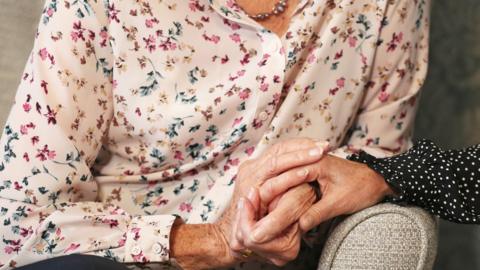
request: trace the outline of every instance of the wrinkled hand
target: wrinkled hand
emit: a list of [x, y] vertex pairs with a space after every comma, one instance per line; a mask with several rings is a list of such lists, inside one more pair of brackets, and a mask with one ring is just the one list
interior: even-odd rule
[[263, 260], [267, 261], [278, 266], [283, 266], [288, 262], [296, 258], [299, 252], [301, 243], [302, 233], [297, 222], [301, 215], [309, 209], [316, 200], [316, 195], [312, 187], [307, 184], [303, 184], [289, 190], [284, 194], [279, 196], [269, 205], [268, 222], [281, 222], [289, 226], [271, 241], [258, 243], [253, 232], [257, 227], [262, 226], [261, 213], [261, 202], [257, 188], [252, 188], [247, 198], [243, 198], [239, 201], [237, 215], [235, 220], [237, 230], [231, 243], [232, 249], [237, 252], [247, 249], [252, 251]]
[[[351, 214], [374, 205], [381, 201], [385, 196], [393, 194], [392, 190], [383, 178], [383, 177], [363, 164], [343, 159], [328, 155], [315, 163], [297, 168], [297, 170], [303, 170], [307, 176], [303, 180], [299, 178], [289, 177], [287, 172], [271, 179], [261, 186], [259, 192], [261, 200], [269, 201], [293, 187], [309, 181], [318, 181], [322, 195], [320, 200], [315, 204], [305, 213], [301, 217], [299, 221], [300, 228], [304, 233], [323, 222], [340, 215]], [[284, 222], [280, 219], [271, 219], [267, 214], [260, 227], [259, 225], [253, 233], [257, 242], [267, 242], [273, 239], [289, 226], [288, 222]]]
[[[289, 140], [276, 144], [269, 148], [264, 154], [257, 158], [242, 163], [237, 173], [234, 195], [228, 208], [218, 222], [214, 224], [221, 232], [223, 244], [226, 249], [230, 250], [232, 240], [235, 239], [234, 232], [237, 232], [237, 223], [233, 222], [237, 212], [237, 206], [240, 198], [247, 197], [250, 188], [260, 186], [267, 180], [297, 167], [313, 164], [322, 158], [324, 150], [321, 145], [316, 145], [316, 142], [310, 139], [289, 139]], [[240, 258], [235, 252], [223, 255], [233, 264]], [[308, 175], [302, 175], [303, 179]]]

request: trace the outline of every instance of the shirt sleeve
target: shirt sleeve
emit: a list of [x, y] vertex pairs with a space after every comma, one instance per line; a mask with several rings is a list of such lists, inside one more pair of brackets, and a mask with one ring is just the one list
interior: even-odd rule
[[345, 158], [350, 154], [361, 149], [375, 156], [387, 156], [406, 151], [411, 145], [411, 136], [417, 105], [420, 90], [426, 77], [428, 60], [429, 15], [430, 1], [414, 1], [403, 0], [399, 1], [387, 1], [380, 27], [378, 39], [372, 46], [376, 46], [376, 54], [372, 66], [372, 72], [365, 88], [366, 93], [356, 118], [348, 135], [344, 146], [332, 152], [334, 155]]
[[376, 158], [364, 152], [357, 153], [348, 158], [351, 160], [363, 163], [383, 176], [386, 181], [397, 191], [398, 196], [386, 199], [392, 202], [403, 202], [421, 207], [433, 214], [447, 220], [459, 223], [467, 223], [480, 224], [480, 144], [460, 150], [443, 150], [429, 140], [423, 140], [416, 143], [413, 148], [403, 154], [388, 158]]
[[159, 262], [168, 260], [170, 228], [176, 217], [168, 215], [134, 216], [115, 205], [97, 202], [98, 186], [92, 175], [90, 168], [96, 158], [113, 114], [112, 90], [114, 86], [113, 71], [114, 60], [108, 32], [109, 16], [115, 9], [114, 4], [104, 6], [105, 1], [70, 1], [48, 0], [45, 6], [35, 42], [0, 141], [0, 221], [2, 225], [0, 231], [0, 269], [9, 269], [53, 257], [74, 253], [94, 254], [122, 262]]

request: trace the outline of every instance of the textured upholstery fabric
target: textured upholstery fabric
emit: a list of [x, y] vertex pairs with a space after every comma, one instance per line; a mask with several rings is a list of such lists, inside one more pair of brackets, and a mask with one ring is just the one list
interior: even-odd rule
[[330, 269], [420, 269], [432, 269], [435, 258], [437, 245], [437, 220], [419, 208], [409, 207], [402, 207], [390, 204], [382, 204], [370, 208], [348, 217], [339, 224], [330, 235], [322, 253], [319, 265], [319, 270]]
[[[436, 249], [436, 228], [434, 220], [422, 211], [414, 208], [403, 208], [391, 205], [381, 205], [363, 211], [347, 218], [337, 226], [327, 241], [327, 244], [323, 252], [319, 269], [431, 269]], [[0, 0], [0, 124], [3, 126], [24, 66], [31, 48], [35, 30], [43, 3], [41, 0]]]

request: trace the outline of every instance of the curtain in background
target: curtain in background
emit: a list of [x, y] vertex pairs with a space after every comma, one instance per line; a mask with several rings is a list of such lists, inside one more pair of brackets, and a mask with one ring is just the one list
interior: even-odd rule
[[[480, 0], [435, 0], [432, 13], [431, 58], [429, 75], [425, 86], [418, 117], [416, 137], [425, 137], [433, 139], [445, 147], [463, 147], [467, 145], [480, 143]], [[32, 45], [36, 24], [42, 8], [43, 0], [0, 0], [0, 125], [3, 126], [27, 57]], [[480, 269], [480, 226], [468, 226], [442, 222], [440, 228], [440, 243], [435, 270]]]

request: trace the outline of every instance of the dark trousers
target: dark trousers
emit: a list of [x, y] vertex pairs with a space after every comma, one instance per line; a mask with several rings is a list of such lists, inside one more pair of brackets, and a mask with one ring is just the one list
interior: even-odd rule
[[128, 268], [124, 265], [105, 258], [95, 256], [81, 255], [71, 255], [55, 258], [54, 258], [17, 268], [17, 270], [128, 270]]

